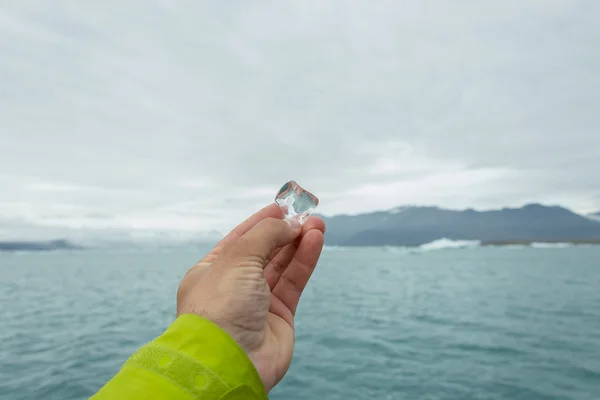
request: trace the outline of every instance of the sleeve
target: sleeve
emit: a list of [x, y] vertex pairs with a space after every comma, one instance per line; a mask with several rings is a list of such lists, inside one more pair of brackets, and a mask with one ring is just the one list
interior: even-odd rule
[[268, 398], [261, 380], [254, 366], [246, 354], [230, 336], [214, 323], [197, 315], [183, 314], [176, 319], [161, 336], [142, 347], [127, 360], [118, 373], [89, 399], [94, 400], [121, 400], [125, 399], [140, 400], [168, 399], [177, 400], [263, 400]]

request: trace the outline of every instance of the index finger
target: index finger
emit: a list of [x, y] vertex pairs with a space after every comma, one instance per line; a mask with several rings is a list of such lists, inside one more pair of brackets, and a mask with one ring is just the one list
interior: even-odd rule
[[198, 268], [211, 262], [217, 257], [224, 246], [233, 241], [239, 238], [261, 221], [267, 218], [274, 218], [283, 219], [283, 214], [277, 203], [271, 203], [271, 204], [258, 211], [236, 227], [220, 241], [215, 246], [212, 250], [201, 259], [192, 269]]
[[283, 219], [283, 214], [277, 203], [272, 203], [254, 214], [236, 227], [224, 238], [218, 243], [216, 247], [222, 247], [234, 240], [239, 238], [261, 221], [267, 218], [274, 218]]

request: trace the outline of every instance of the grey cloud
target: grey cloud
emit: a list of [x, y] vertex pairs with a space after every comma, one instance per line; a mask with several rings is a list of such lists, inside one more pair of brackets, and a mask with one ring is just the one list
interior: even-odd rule
[[[0, 179], [0, 215], [12, 212], [18, 202], [32, 220], [45, 218], [53, 204], [72, 204], [74, 218], [85, 218], [90, 212], [106, 214], [118, 221], [152, 221], [168, 227], [186, 215], [203, 229], [225, 228], [265, 203], [283, 182], [293, 178], [323, 198], [322, 213], [355, 212], [411, 202], [466, 207], [494, 207], [532, 201], [561, 202], [580, 211], [599, 208], [600, 135], [597, 113], [600, 103], [599, 51], [600, 31], [595, 20], [600, 4], [590, 1], [510, 1], [499, 2], [383, 1], [368, 5], [359, 1], [307, 2], [126, 2], [83, 3], [74, 1], [44, 6], [23, 1], [0, 7], [0, 174], [14, 179]], [[31, 184], [43, 185], [47, 190], [31, 190]]]

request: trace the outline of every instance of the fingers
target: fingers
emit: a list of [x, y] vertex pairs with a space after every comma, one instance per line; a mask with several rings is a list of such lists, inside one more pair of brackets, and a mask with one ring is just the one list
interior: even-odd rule
[[272, 259], [265, 268], [264, 272], [265, 278], [271, 290], [272, 291], [293, 258], [298, 248], [299, 244], [297, 239], [280, 250], [276, 256], [272, 258]]
[[309, 231], [315, 229], [320, 231], [325, 234], [325, 232], [326, 227], [324, 221], [319, 217], [313, 216], [308, 219], [303, 226], [302, 232], [305, 234]]
[[276, 218], [280, 219], [283, 217], [283, 213], [277, 204], [273, 203], [265, 207], [254, 214], [236, 227], [223, 239], [219, 243], [216, 247], [221, 247], [242, 236], [257, 224], [263, 220], [267, 218]]
[[252, 262], [258, 259], [261, 263], [264, 268], [270, 255], [276, 249], [287, 245], [296, 239], [301, 233], [301, 225], [296, 221], [291, 221], [274, 218], [266, 218], [261, 221], [235, 241], [230, 243], [223, 251], [229, 256]]
[[206, 255], [192, 268], [196, 268], [202, 265], [200, 264], [213, 262], [217, 257], [223, 247], [242, 236], [259, 222], [267, 218], [282, 218], [283, 214], [277, 204], [272, 203], [257, 212], [236, 227], [224, 238]]
[[[272, 291], [283, 273], [289, 264], [297, 250], [300, 243], [298, 239], [281, 249], [272, 257], [264, 272], [265, 277]], [[303, 226], [301, 237], [305, 235], [310, 231], [314, 229], [318, 230], [324, 233], [325, 231], [325, 224], [321, 218], [317, 217], [310, 217]]]
[[289, 265], [282, 274], [272, 291], [273, 295], [280, 299], [290, 310], [294, 315], [302, 293], [308, 282], [317, 263], [323, 247], [324, 239], [323, 232], [317, 229], [313, 229], [306, 233], [303, 237]]

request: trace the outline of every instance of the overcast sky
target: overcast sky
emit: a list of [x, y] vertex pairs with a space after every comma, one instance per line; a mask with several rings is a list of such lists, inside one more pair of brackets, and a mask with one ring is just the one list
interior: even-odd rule
[[0, 2], [0, 218], [57, 226], [125, 227], [143, 229], [225, 230], [271, 200], [282, 183], [293, 178], [321, 199], [320, 212], [328, 214], [361, 212], [407, 204], [433, 204], [447, 207], [487, 209], [536, 202], [564, 205], [582, 213], [600, 208], [600, 2], [568, 0], [441, 1], [148, 1], [57, 1], [11, 0]]

